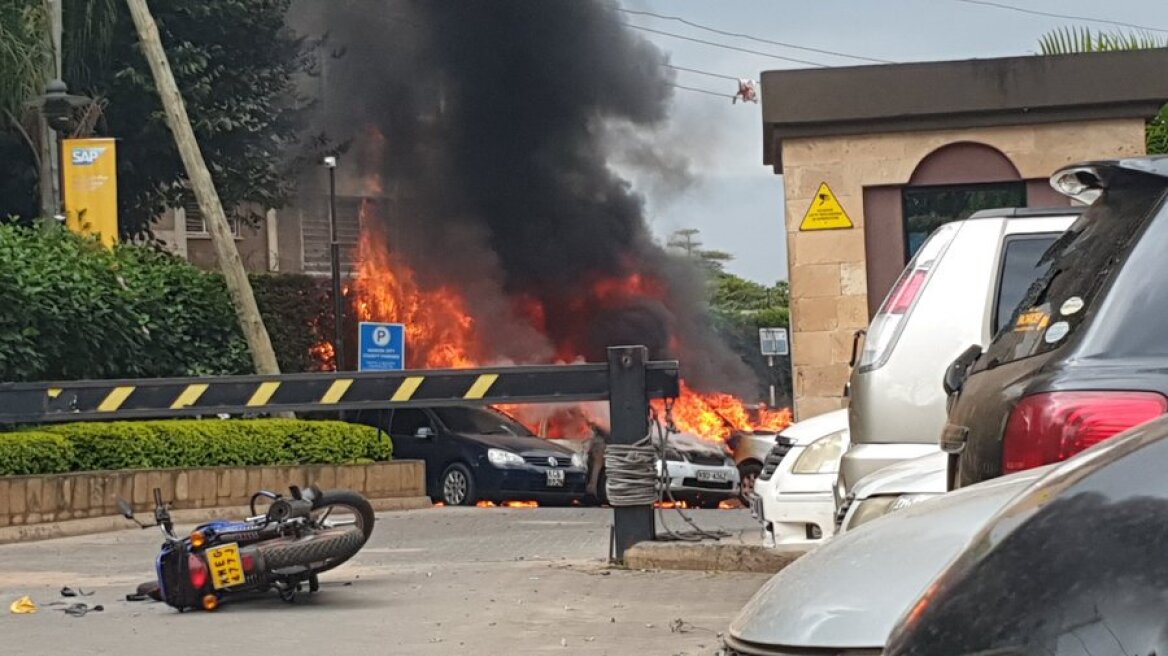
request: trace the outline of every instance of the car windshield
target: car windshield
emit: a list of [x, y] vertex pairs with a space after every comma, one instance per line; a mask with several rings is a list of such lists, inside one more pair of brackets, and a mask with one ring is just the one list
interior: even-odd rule
[[437, 408], [434, 412], [442, 423], [451, 431], [458, 433], [487, 435], [500, 434], [522, 436], [535, 436], [532, 432], [522, 425], [501, 412], [487, 409], [459, 407]]
[[1164, 186], [1142, 177], [1125, 176], [1117, 180], [1044, 254], [1038, 267], [1050, 267], [1029, 288], [1010, 318], [989, 346], [978, 368], [989, 368], [1052, 351], [1068, 341], [1102, 297], [1107, 282], [1118, 268], [1149, 222], [1164, 193]]

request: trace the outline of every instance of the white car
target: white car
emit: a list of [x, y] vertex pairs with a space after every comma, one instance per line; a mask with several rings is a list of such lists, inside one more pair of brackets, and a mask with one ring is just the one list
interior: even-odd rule
[[[738, 498], [740, 491], [740, 481], [738, 468], [729, 453], [722, 447], [688, 433], [679, 433], [668, 436], [664, 465], [667, 469], [668, 495], [672, 500], [706, 508], [717, 508], [721, 502]], [[661, 472], [662, 464], [659, 460], [656, 468]]]
[[848, 419], [846, 410], [838, 410], [792, 424], [780, 433], [755, 486], [755, 496], [751, 502], [752, 510], [763, 526], [767, 546], [810, 546], [818, 544], [834, 534], [835, 502], [833, 492], [841, 457], [848, 445]]
[[839, 533], [850, 530], [887, 514], [910, 507], [915, 504], [944, 494], [947, 490], [947, 453], [938, 450], [931, 454], [886, 467], [866, 476], [857, 483], [836, 511], [835, 531]]

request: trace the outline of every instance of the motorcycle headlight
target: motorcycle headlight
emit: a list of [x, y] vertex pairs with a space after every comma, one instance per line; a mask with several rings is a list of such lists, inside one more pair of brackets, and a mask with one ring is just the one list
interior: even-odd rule
[[574, 467], [583, 468], [587, 467], [587, 460], [585, 454], [581, 453], [574, 453], [571, 458], [571, 462]]
[[844, 432], [840, 431], [818, 439], [807, 446], [799, 456], [792, 468], [792, 474], [826, 474], [837, 473], [844, 446]]
[[491, 464], [500, 467], [507, 466], [520, 465], [524, 464], [523, 458], [515, 453], [501, 449], [490, 448], [487, 452], [488, 459]]
[[907, 508], [914, 504], [938, 496], [931, 494], [908, 494], [896, 496], [879, 496], [866, 499], [860, 502], [847, 525], [846, 530], [850, 530], [890, 513]]

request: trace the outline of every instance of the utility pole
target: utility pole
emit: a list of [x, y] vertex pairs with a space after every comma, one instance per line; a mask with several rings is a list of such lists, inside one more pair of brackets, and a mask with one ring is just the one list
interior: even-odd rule
[[260, 374], [279, 374], [279, 368], [269, 336], [258, 309], [253, 291], [243, 266], [215, 186], [194, 134], [186, 109], [169, 64], [157, 27], [146, 0], [126, 0], [138, 33], [142, 50], [151, 68], [168, 123], [183, 161], [201, 212], [205, 218], [221, 269], [252, 357], [256, 372]]

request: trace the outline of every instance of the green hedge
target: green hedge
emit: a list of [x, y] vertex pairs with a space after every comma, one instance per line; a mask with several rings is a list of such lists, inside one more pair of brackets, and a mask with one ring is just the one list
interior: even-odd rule
[[[112, 250], [52, 223], [26, 227], [0, 223], [0, 360], [0, 382], [241, 374], [254, 370], [221, 274], [200, 270], [180, 258], [148, 246], [123, 244]], [[250, 280], [283, 373], [318, 370], [320, 366], [309, 350], [331, 333], [332, 315], [328, 286], [306, 275], [251, 275]]]
[[0, 475], [47, 474], [73, 471], [189, 467], [364, 463], [391, 460], [392, 444], [388, 436], [370, 427], [335, 421], [312, 421], [273, 419], [250, 420], [183, 420], [66, 424], [0, 434]]

